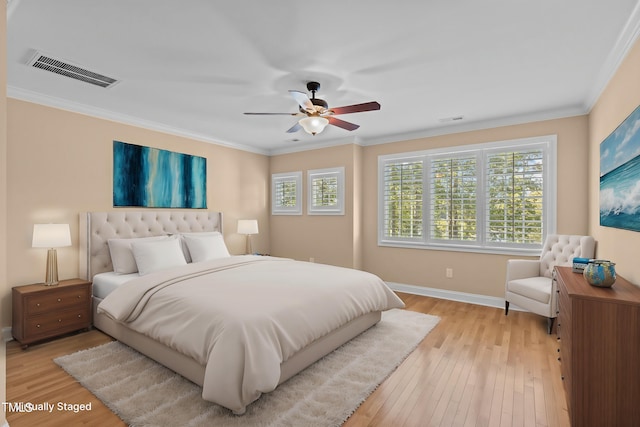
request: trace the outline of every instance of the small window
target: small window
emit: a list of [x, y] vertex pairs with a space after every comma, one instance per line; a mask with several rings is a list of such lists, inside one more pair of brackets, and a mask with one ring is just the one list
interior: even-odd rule
[[344, 215], [344, 167], [308, 171], [308, 215]]
[[272, 215], [302, 215], [302, 199], [301, 195], [302, 183], [302, 171], [295, 172], [272, 174]]

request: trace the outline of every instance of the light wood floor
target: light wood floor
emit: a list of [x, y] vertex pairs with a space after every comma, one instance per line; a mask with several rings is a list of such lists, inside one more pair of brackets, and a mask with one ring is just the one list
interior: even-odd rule
[[[406, 294], [399, 294], [410, 310], [441, 316], [441, 322], [403, 363], [360, 407], [343, 426], [570, 426], [560, 373], [555, 335], [546, 335], [546, 319], [532, 314], [512, 311], [506, 317], [503, 310]], [[12, 402], [45, 402], [92, 403], [91, 412], [17, 413], [7, 413], [7, 420], [12, 427], [29, 426], [125, 426], [122, 422], [96, 398], [52, 362], [53, 358], [107, 342], [111, 339], [97, 330], [87, 332], [33, 346], [24, 351], [14, 341], [7, 343], [7, 401]]]

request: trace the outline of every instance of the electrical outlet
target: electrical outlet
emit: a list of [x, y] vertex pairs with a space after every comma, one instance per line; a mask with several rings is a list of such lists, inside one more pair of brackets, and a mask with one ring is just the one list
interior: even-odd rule
[[446, 278], [453, 278], [453, 269], [451, 268], [446, 268]]

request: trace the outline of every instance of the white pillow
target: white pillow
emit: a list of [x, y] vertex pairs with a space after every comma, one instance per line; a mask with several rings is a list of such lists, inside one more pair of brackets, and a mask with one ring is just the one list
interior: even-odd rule
[[229, 253], [221, 233], [217, 232], [211, 232], [213, 233], [191, 234], [186, 234], [182, 236], [187, 246], [191, 258], [194, 263], [215, 259], [231, 257]]
[[152, 237], [121, 239], [108, 239], [108, 244], [114, 271], [116, 274], [127, 274], [136, 273], [138, 270], [137, 265], [132, 250], [132, 244], [135, 242], [146, 242], [162, 240], [168, 238], [168, 236], [154, 236]]
[[216, 231], [210, 232], [200, 232], [184, 233], [176, 234], [177, 237], [179, 235], [185, 259], [186, 259], [187, 263], [191, 263], [192, 259], [184, 236], [203, 236], [220, 235], [222, 234]]
[[132, 250], [138, 269], [139, 275], [145, 275], [160, 270], [185, 265], [187, 264], [183, 254], [178, 235], [164, 240], [147, 242], [137, 242], [132, 244]]

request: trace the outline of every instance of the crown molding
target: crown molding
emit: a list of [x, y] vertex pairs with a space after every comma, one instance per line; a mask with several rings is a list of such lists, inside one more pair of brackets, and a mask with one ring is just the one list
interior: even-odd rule
[[465, 122], [456, 124], [451, 124], [415, 131], [389, 134], [370, 138], [348, 138], [326, 141], [322, 143], [300, 146], [294, 146], [269, 150], [269, 155], [277, 155], [350, 144], [362, 146], [370, 146], [425, 138], [460, 133], [489, 129], [522, 124], [580, 116], [589, 113], [583, 106], [579, 105], [564, 108], [492, 119]]
[[8, 23], [10, 19], [21, 0], [6, 0], [6, 15], [7, 21]]
[[43, 105], [93, 117], [103, 119], [173, 135], [244, 151], [265, 155], [269, 155], [269, 151], [260, 149], [253, 147], [212, 138], [198, 133], [168, 126], [156, 122], [150, 121], [104, 109], [98, 108], [75, 102], [34, 92], [13, 86], [7, 85], [7, 97]]
[[361, 139], [358, 137], [345, 137], [347, 138], [334, 139], [316, 143], [299, 142], [301, 143], [299, 144], [293, 141], [291, 146], [272, 149], [269, 152], [270, 155], [280, 155], [326, 148], [344, 145], [363, 145]]
[[367, 146], [419, 139], [438, 136], [460, 133], [482, 130], [522, 124], [573, 117], [587, 114], [587, 111], [581, 106], [574, 106], [565, 108], [511, 116], [496, 119], [482, 120], [456, 124], [452, 124], [411, 132], [391, 134], [373, 138], [369, 138], [361, 141], [360, 145]]
[[640, 35], [640, 2], [637, 2], [625, 25], [621, 31], [612, 50], [603, 64], [595, 81], [585, 101], [585, 111], [590, 112], [606, 87], [617, 71], [622, 62], [626, 57]]
[[527, 123], [582, 115], [588, 112], [582, 107], [571, 107], [563, 109], [526, 114], [496, 119], [442, 126], [413, 132], [389, 134], [373, 138], [349, 137], [309, 144], [305, 142], [300, 144], [292, 143], [291, 146], [266, 150], [212, 138], [207, 136], [182, 129], [170, 127], [156, 122], [143, 120], [135, 117], [58, 98], [15, 87], [8, 85], [7, 90], [7, 97], [107, 120], [209, 143], [248, 152], [270, 156], [300, 152], [351, 144], [362, 146], [368, 146], [472, 131]]

